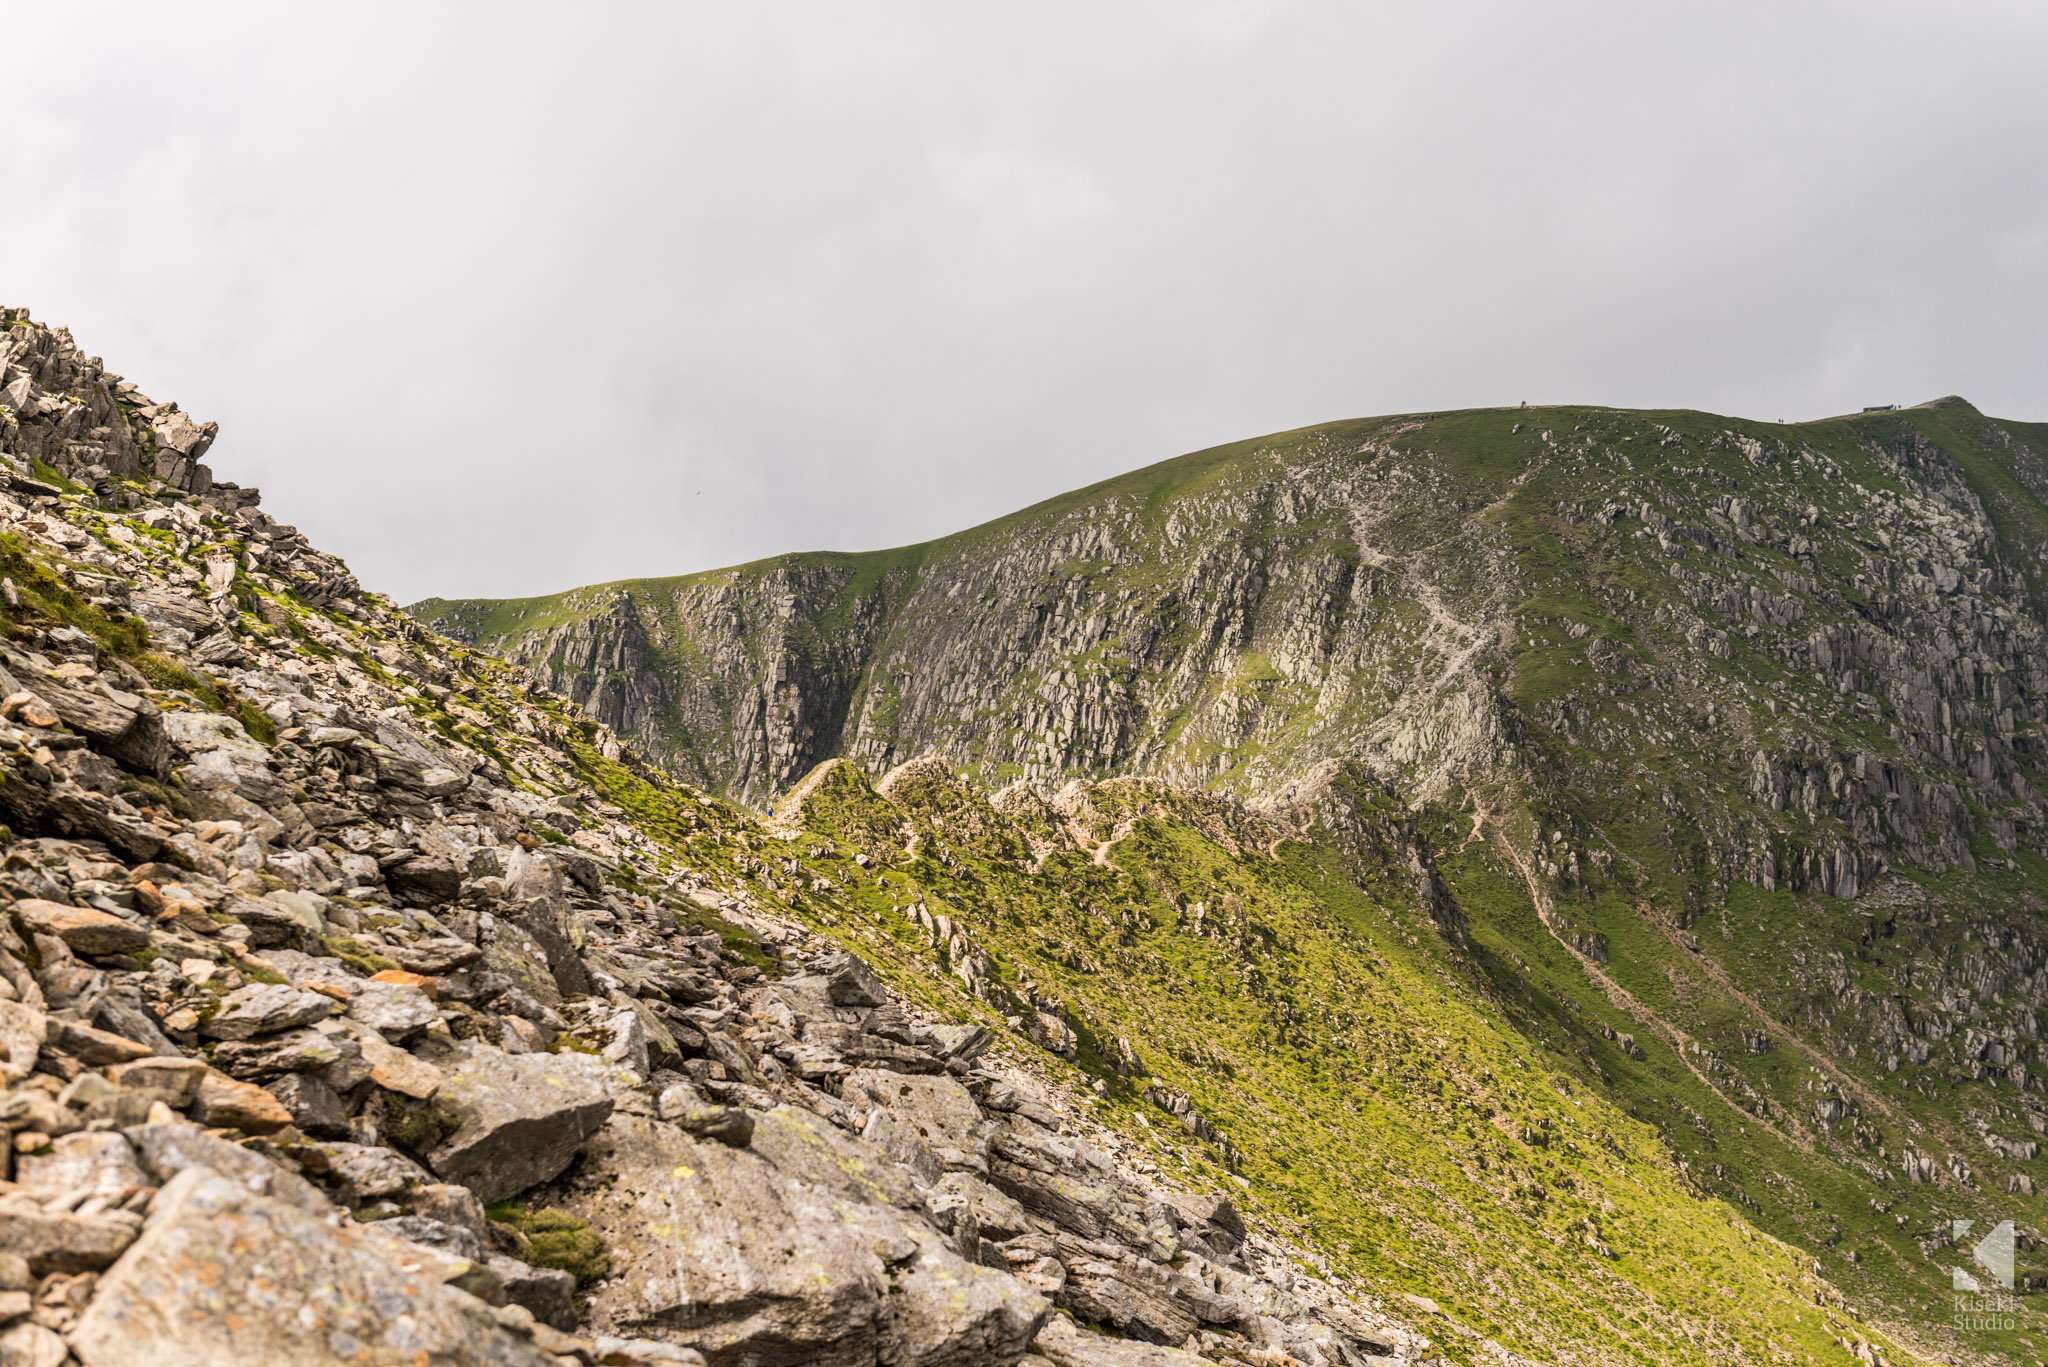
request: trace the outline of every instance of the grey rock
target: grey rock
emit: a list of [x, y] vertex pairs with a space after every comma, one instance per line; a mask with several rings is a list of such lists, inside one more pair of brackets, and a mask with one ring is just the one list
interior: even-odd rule
[[174, 747], [191, 756], [193, 761], [176, 771], [187, 788], [232, 792], [265, 807], [278, 795], [276, 776], [268, 766], [269, 752], [233, 718], [210, 712], [179, 711], [166, 714], [162, 723]]
[[1046, 1172], [997, 1158], [989, 1163], [989, 1182], [1019, 1203], [1024, 1209], [1089, 1240], [1100, 1236], [1113, 1218], [1117, 1207], [1114, 1195], [1062, 1172]]
[[218, 1013], [201, 1027], [201, 1033], [218, 1040], [243, 1040], [300, 1026], [324, 1019], [338, 1011], [338, 1004], [326, 996], [281, 984], [251, 984], [227, 994]]
[[306, 1073], [288, 1073], [270, 1081], [266, 1088], [291, 1114], [293, 1123], [300, 1131], [314, 1138], [339, 1137], [349, 1132], [349, 1116], [341, 1097], [322, 1077]]
[[203, 1060], [172, 1056], [154, 1056], [108, 1068], [107, 1075], [120, 1086], [148, 1093], [155, 1099], [161, 1099], [173, 1109], [182, 1110], [197, 1098], [208, 1069]]
[[270, 1078], [279, 1074], [315, 1072], [337, 1064], [343, 1057], [342, 1046], [331, 1037], [313, 1029], [297, 1028], [246, 1040], [221, 1042], [214, 1052], [215, 1065], [232, 1076], [246, 1080]]
[[417, 1186], [407, 1195], [407, 1205], [411, 1213], [473, 1231], [481, 1236], [487, 1232], [488, 1221], [485, 1209], [472, 1191], [458, 1184], [426, 1182]]
[[61, 1367], [69, 1358], [69, 1346], [61, 1336], [40, 1324], [20, 1323], [0, 1334], [0, 1367]]
[[784, 1106], [760, 1118], [748, 1150], [700, 1142], [659, 1121], [620, 1114], [593, 1145], [593, 1162], [610, 1180], [573, 1186], [564, 1204], [606, 1232], [614, 1259], [613, 1274], [593, 1292], [593, 1321], [606, 1330], [658, 1325], [720, 1367], [752, 1360], [829, 1367], [865, 1367], [879, 1360], [911, 1367], [1015, 1362], [1047, 1313], [1044, 1301], [1008, 1275], [965, 1263], [913, 1214], [918, 1196], [878, 1154], [808, 1113]]
[[1059, 1304], [1086, 1322], [1105, 1325], [1128, 1337], [1166, 1346], [1182, 1346], [1199, 1325], [1198, 1316], [1178, 1299], [1163, 1270], [1133, 1258], [1112, 1261], [1098, 1257], [1066, 1257], [1067, 1281], [1058, 1298]]
[[558, 1175], [613, 1111], [614, 1071], [598, 1059], [574, 1053], [512, 1055], [487, 1045], [460, 1042], [438, 1046], [427, 1057], [445, 1076], [434, 1103], [461, 1122], [458, 1128], [425, 1156], [429, 1164], [443, 1179], [466, 1185], [487, 1203], [516, 1193]]
[[123, 1213], [86, 1216], [51, 1214], [18, 1206], [0, 1206], [0, 1252], [20, 1256], [37, 1276], [54, 1272], [75, 1273], [100, 1270], [112, 1264], [136, 1237], [140, 1221]]
[[534, 1267], [503, 1254], [492, 1254], [487, 1259], [488, 1267], [502, 1285], [506, 1299], [510, 1304], [522, 1306], [540, 1322], [558, 1330], [573, 1331], [578, 1322], [575, 1300], [576, 1279], [560, 1269]]
[[1106, 1337], [1081, 1330], [1070, 1317], [1062, 1314], [1051, 1316], [1030, 1347], [1056, 1367], [1207, 1367], [1208, 1359], [1181, 1349]]
[[346, 1007], [350, 1018], [381, 1033], [387, 1040], [398, 1041], [414, 1035], [438, 1019], [440, 1011], [420, 988], [408, 983], [364, 981], [354, 984], [358, 991]]
[[471, 1261], [483, 1261], [486, 1255], [484, 1239], [478, 1231], [416, 1214], [408, 1214], [379, 1221], [380, 1232], [443, 1251]]
[[[422, 855], [396, 864], [384, 871], [393, 895], [406, 900], [404, 904], [436, 906], [451, 901], [461, 892], [462, 872], [447, 858], [434, 855]], [[457, 789], [465, 785], [458, 780]]]
[[457, 1362], [485, 1367], [554, 1367], [551, 1357], [498, 1325], [482, 1302], [382, 1257], [367, 1230], [335, 1227], [202, 1169], [183, 1173], [161, 1192], [146, 1231], [120, 1265], [106, 1275], [70, 1338], [80, 1357], [93, 1367], [334, 1367], [365, 1362]]
[[13, 1001], [0, 1001], [0, 1080], [11, 1084], [20, 1081], [32, 1072], [47, 1034], [47, 1019], [43, 1012]]
[[949, 1172], [938, 1183], [930, 1200], [935, 1205], [941, 1201], [957, 1202], [965, 1205], [971, 1213], [981, 1237], [999, 1241], [1023, 1234], [1036, 1227], [1018, 1202], [984, 1181], [964, 1172]]
[[717, 1105], [684, 1106], [662, 1117], [696, 1139], [712, 1141], [736, 1148], [744, 1148], [751, 1142], [755, 1124], [753, 1115], [741, 1108]]
[[102, 998], [94, 1017], [94, 1023], [102, 1029], [148, 1047], [152, 1057], [177, 1056], [182, 1052], [175, 1042], [169, 1038], [131, 995], [132, 989], [124, 990], [116, 988]]
[[825, 973], [827, 995], [830, 1003], [839, 1006], [879, 1008], [889, 1000], [887, 989], [863, 960], [853, 954], [844, 954]]
[[852, 1106], [881, 1107], [916, 1133], [948, 1167], [969, 1167], [985, 1152], [987, 1136], [981, 1110], [965, 1087], [951, 1077], [914, 1075], [861, 1068], [845, 1078], [841, 1098]]
[[449, 935], [429, 935], [417, 939], [391, 944], [388, 953], [408, 971], [431, 976], [444, 974], [478, 961], [484, 957], [484, 951], [474, 944]]
[[1227, 1253], [1239, 1247], [1247, 1237], [1247, 1230], [1230, 1199], [1222, 1194], [1183, 1194], [1169, 1197], [1168, 1201], [1187, 1224], [1196, 1227], [1206, 1241]]
[[113, 1196], [133, 1187], [159, 1184], [144, 1173], [128, 1140], [118, 1133], [103, 1130], [62, 1135], [51, 1142], [48, 1152], [23, 1154], [16, 1161], [15, 1180], [39, 1200], [82, 1189], [96, 1195]]
[[389, 1148], [345, 1142], [335, 1142], [317, 1146], [326, 1163], [324, 1177], [336, 1190], [344, 1204], [358, 1206], [378, 1198], [392, 1196], [412, 1188], [430, 1184], [430, 1175], [416, 1163]]
[[124, 1132], [141, 1165], [155, 1185], [164, 1185], [188, 1170], [202, 1168], [247, 1187], [250, 1191], [316, 1215], [330, 1213], [334, 1207], [310, 1182], [275, 1162], [187, 1123], [166, 1122], [137, 1126]]

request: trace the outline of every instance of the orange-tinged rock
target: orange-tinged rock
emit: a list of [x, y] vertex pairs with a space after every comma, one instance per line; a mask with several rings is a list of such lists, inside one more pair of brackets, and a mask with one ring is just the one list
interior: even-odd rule
[[31, 930], [60, 940], [75, 953], [96, 956], [130, 953], [148, 946], [151, 938], [147, 930], [120, 917], [92, 908], [75, 907], [35, 898], [23, 898], [13, 903], [13, 910]]
[[399, 969], [382, 970], [371, 976], [369, 981], [414, 986], [431, 998], [438, 996], [438, 979], [432, 976], [424, 975]]
[[209, 1071], [201, 1082], [195, 1107], [199, 1122], [205, 1126], [232, 1129], [255, 1136], [273, 1133], [292, 1124], [293, 1116], [275, 1097], [261, 1087], [234, 1079], [217, 1071]]

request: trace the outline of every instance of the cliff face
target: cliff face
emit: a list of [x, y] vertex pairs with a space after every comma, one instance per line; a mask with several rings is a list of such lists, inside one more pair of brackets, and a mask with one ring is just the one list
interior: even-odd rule
[[2039, 429], [1988, 420], [1958, 399], [1788, 428], [1712, 417], [1593, 409], [1504, 410], [1346, 423], [1268, 438], [1170, 461], [924, 547], [856, 555], [805, 554], [680, 579], [604, 585], [539, 600], [417, 604], [420, 619], [530, 666], [680, 774], [759, 805], [828, 756], [848, 757], [875, 774], [925, 751], [944, 755], [987, 783], [1144, 773], [1272, 808], [1309, 799], [1341, 760], [1363, 763], [1414, 801], [1453, 798], [1484, 809], [1598, 804], [1618, 792], [1644, 795], [1699, 831], [1719, 876], [1852, 895], [1888, 866], [1971, 866], [1973, 841], [2039, 840], [2048, 466]]

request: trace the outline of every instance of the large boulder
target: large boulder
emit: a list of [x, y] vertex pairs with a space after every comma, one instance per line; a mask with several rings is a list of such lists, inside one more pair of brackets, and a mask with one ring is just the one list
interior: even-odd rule
[[161, 724], [175, 748], [192, 757], [190, 763], [177, 769], [178, 777], [188, 790], [232, 792], [263, 806], [279, 794], [276, 776], [269, 767], [269, 751], [249, 735], [238, 720], [218, 714], [180, 711], [164, 714]]
[[1032, 1345], [1033, 1352], [1058, 1367], [1208, 1367], [1208, 1359], [1180, 1349], [1102, 1336], [1084, 1331], [1065, 1315], [1055, 1315], [1047, 1321]]
[[593, 1294], [592, 1321], [605, 1331], [628, 1332], [651, 1326], [703, 1352], [712, 1366], [869, 1367], [878, 1360], [906, 1367], [976, 1367], [1017, 1362], [1048, 1311], [1044, 1300], [1011, 1276], [963, 1261], [922, 1217], [920, 1199], [903, 1174], [880, 1153], [808, 1112], [786, 1105], [759, 1117], [747, 1149], [694, 1139], [678, 1128], [640, 1116], [618, 1115], [593, 1144], [591, 1170], [604, 1176], [572, 1184], [564, 1205], [607, 1235], [614, 1272]]
[[460, 1124], [425, 1156], [430, 1167], [443, 1179], [469, 1187], [485, 1203], [509, 1196], [559, 1175], [612, 1112], [614, 1089], [622, 1085], [604, 1060], [574, 1052], [512, 1055], [484, 1044], [441, 1040], [422, 1047], [419, 1054], [443, 1074], [432, 1103]]
[[949, 1076], [923, 1076], [864, 1068], [851, 1073], [842, 1084], [842, 1098], [851, 1106], [883, 1109], [908, 1128], [949, 1168], [969, 1168], [986, 1155], [986, 1126], [975, 1100], [963, 1085]]
[[114, 687], [102, 677], [67, 677], [56, 673], [17, 651], [9, 649], [0, 652], [9, 676], [23, 688], [33, 691], [69, 727], [88, 738], [94, 747], [129, 768], [160, 778], [167, 776], [170, 753], [165, 719], [153, 703], [139, 696]]
[[268, 1199], [205, 1169], [195, 1168], [178, 1175], [158, 1196], [148, 1226], [120, 1262], [103, 1276], [96, 1295], [69, 1337], [74, 1350], [89, 1367], [336, 1367], [365, 1363], [460, 1363], [491, 1367], [553, 1367], [553, 1358], [499, 1326], [484, 1302], [388, 1259], [371, 1226], [336, 1228], [291, 1205]]

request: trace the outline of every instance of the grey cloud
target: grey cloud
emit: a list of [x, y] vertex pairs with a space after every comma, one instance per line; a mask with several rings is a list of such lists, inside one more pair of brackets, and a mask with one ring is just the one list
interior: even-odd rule
[[2048, 411], [2048, 187], [2034, 167], [2048, 138], [2048, 13], [2037, 5], [1865, 3], [1226, 5], [8, 6], [9, 74], [0, 84], [0, 297], [60, 322], [149, 390], [223, 424], [213, 463], [396, 596], [525, 594], [622, 576], [681, 572], [802, 547], [875, 547], [933, 536], [1179, 451], [1336, 417], [1526, 400], [1688, 406], [1791, 419], [1957, 391], [2009, 417]]

